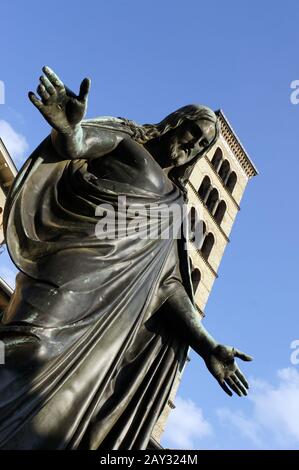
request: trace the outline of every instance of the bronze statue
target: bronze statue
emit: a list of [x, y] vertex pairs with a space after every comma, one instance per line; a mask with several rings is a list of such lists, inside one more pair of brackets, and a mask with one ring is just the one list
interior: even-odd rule
[[[96, 234], [96, 227], [101, 217], [97, 213], [97, 207], [106, 207], [106, 216], [121, 218], [118, 196], [126, 196], [126, 204], [154, 205], [157, 210], [149, 221], [145, 215], [146, 225], [157, 224], [159, 207], [183, 206], [185, 198], [184, 180], [197, 160], [215, 143], [219, 132], [217, 118], [209, 108], [192, 105], [181, 108], [156, 125], [140, 125], [123, 118], [100, 118], [84, 121], [90, 84], [88, 79], [83, 80], [78, 97], [69, 90], [49, 67], [45, 67], [37, 91], [41, 99], [29, 93], [32, 102], [52, 127], [52, 132], [31, 155], [19, 173], [10, 192], [5, 209], [4, 220], [7, 245], [11, 258], [20, 271], [17, 277], [15, 292], [0, 324], [0, 339], [5, 342], [6, 363], [0, 366], [0, 449], [146, 449], [153, 427], [166, 403], [178, 368], [184, 364], [189, 345], [199, 354], [224, 391], [229, 394], [247, 395], [248, 384], [235, 362], [235, 357], [248, 361], [251, 357], [233, 348], [221, 345], [209, 335], [202, 325], [194, 306], [187, 254], [183, 238], [137, 238], [134, 232], [100, 239]], [[173, 220], [161, 223], [175, 225]]]

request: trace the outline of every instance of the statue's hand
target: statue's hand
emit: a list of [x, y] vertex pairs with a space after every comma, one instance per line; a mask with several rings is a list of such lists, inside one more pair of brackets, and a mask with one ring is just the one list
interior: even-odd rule
[[218, 345], [204, 358], [207, 367], [211, 373], [216, 379], [221, 387], [228, 395], [232, 396], [231, 388], [238, 396], [247, 395], [247, 390], [249, 386], [244, 376], [235, 362], [235, 357], [242, 359], [244, 361], [251, 361], [252, 357], [238, 350], [228, 346]]
[[71, 133], [84, 117], [87, 107], [87, 101], [90, 85], [90, 81], [87, 77], [81, 83], [79, 95], [77, 96], [70, 90], [66, 87], [56, 74], [48, 67], [43, 67], [44, 75], [40, 77], [40, 83], [37, 88], [37, 92], [42, 100], [39, 100], [33, 92], [29, 92], [28, 96], [31, 101], [41, 113], [50, 125], [59, 132], [66, 133]]

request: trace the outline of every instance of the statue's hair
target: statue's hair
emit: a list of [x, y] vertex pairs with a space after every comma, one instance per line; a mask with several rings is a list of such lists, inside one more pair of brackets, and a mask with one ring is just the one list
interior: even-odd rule
[[158, 138], [166, 133], [170, 130], [174, 129], [187, 120], [199, 121], [200, 120], [207, 120], [213, 122], [215, 125], [215, 137], [209, 148], [213, 145], [218, 138], [219, 134], [219, 125], [216, 114], [208, 107], [200, 105], [188, 105], [183, 107], [182, 107], [165, 117], [162, 121], [156, 124], [147, 124], [141, 125], [131, 120], [124, 118], [118, 118], [106, 116], [84, 121], [84, 124], [108, 129], [117, 129], [130, 135], [132, 139], [141, 144], [144, 144], [153, 139]]
[[219, 135], [219, 126], [217, 118], [214, 112], [210, 108], [199, 105], [187, 105], [180, 108], [167, 116], [160, 122], [156, 124], [149, 124], [139, 125], [135, 122], [127, 119], [121, 118], [120, 119], [124, 125], [130, 129], [132, 138], [139, 143], [143, 144], [153, 139], [160, 137], [172, 129], [176, 128], [186, 120], [207, 120], [215, 123], [215, 138], [213, 143], [216, 141]]

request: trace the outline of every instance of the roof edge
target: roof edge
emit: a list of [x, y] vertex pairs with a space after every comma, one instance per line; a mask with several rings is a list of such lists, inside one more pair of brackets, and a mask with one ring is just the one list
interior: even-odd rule
[[7, 283], [4, 279], [0, 277], [0, 289], [1, 289], [10, 297], [11, 297], [14, 291], [12, 287], [8, 284]]
[[6, 163], [7, 163], [11, 172], [14, 177], [17, 175], [18, 171], [7, 149], [3, 141], [0, 136], [0, 159], [1, 161], [1, 156], [2, 154], [4, 158]]
[[[253, 162], [249, 156], [248, 152], [245, 149], [238, 136], [234, 130], [230, 122], [226, 116], [223, 110], [221, 108], [217, 110], [216, 109], [215, 113], [217, 116], [223, 119], [229, 130], [231, 132], [235, 139], [237, 144], [240, 148], [247, 162], [251, 169], [251, 175], [248, 176], [250, 177], [255, 176], [259, 174], [258, 170]], [[241, 161], [240, 164], [242, 165]]]

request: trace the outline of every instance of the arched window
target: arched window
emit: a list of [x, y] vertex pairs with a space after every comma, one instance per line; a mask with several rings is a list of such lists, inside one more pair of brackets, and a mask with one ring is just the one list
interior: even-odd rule
[[195, 235], [193, 240], [195, 247], [199, 250], [201, 249], [206, 231], [206, 225], [204, 221], [200, 220], [199, 220], [196, 227]]
[[214, 237], [212, 233], [208, 233], [204, 240], [201, 251], [203, 256], [207, 261], [209, 257], [215, 241]]
[[230, 174], [226, 184], [227, 189], [232, 193], [235, 187], [237, 180], [237, 176], [235, 172], [233, 170]]
[[214, 216], [218, 224], [220, 225], [222, 221], [227, 208], [226, 203], [222, 200], [221, 200], [217, 207], [216, 211], [215, 212]]
[[199, 250], [201, 248], [206, 230], [206, 225], [204, 221], [200, 220], [195, 207], [191, 207], [190, 214], [189, 240], [194, 243], [195, 247]]
[[190, 210], [189, 217], [189, 237], [191, 241], [194, 239], [194, 235], [196, 231], [202, 231], [202, 223], [204, 223], [200, 220], [198, 211], [197, 211], [196, 207], [192, 206]]
[[213, 157], [211, 161], [212, 164], [216, 170], [217, 171], [219, 167], [221, 160], [222, 162], [223, 156], [221, 149], [218, 147], [215, 152]]
[[211, 184], [210, 178], [207, 176], [205, 176], [198, 191], [200, 197], [204, 200], [210, 188]]
[[201, 273], [199, 269], [197, 268], [196, 268], [192, 270], [191, 275], [191, 279], [193, 288], [193, 292], [195, 293], [197, 289], [201, 279]]
[[206, 223], [202, 220], [201, 219], [198, 223], [198, 230], [201, 232], [202, 236], [203, 238], [206, 233]]
[[195, 232], [196, 225], [197, 219], [196, 207], [192, 206], [190, 212], [190, 226], [191, 234]]
[[213, 211], [216, 205], [219, 198], [219, 194], [216, 188], [213, 188], [213, 189], [210, 193], [208, 198], [206, 202], [206, 205], [210, 213], [213, 213]]
[[219, 175], [222, 179], [225, 182], [230, 172], [230, 165], [228, 161], [229, 160], [224, 160], [221, 166], [219, 171]]

